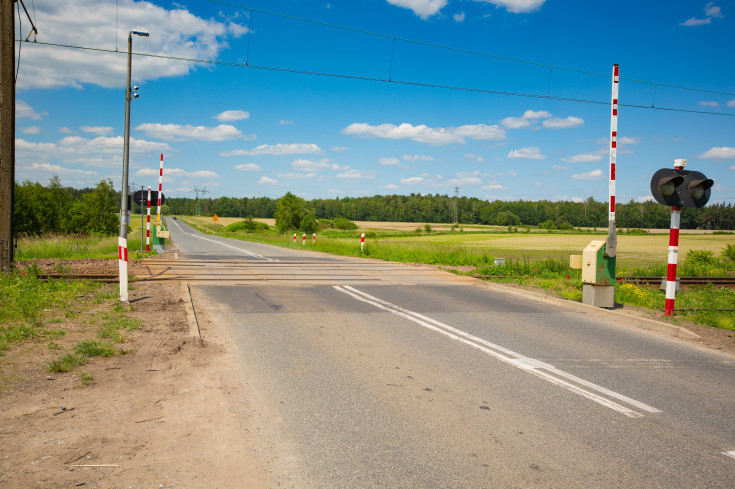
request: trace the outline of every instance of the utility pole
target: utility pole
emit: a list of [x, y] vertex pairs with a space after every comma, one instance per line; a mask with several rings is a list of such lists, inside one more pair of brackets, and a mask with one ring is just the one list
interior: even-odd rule
[[0, 270], [9, 271], [13, 264], [13, 221], [15, 149], [15, 63], [14, 40], [15, 36], [14, 27], [14, 0], [0, 0], [0, 31], [1, 35], [0, 44]]

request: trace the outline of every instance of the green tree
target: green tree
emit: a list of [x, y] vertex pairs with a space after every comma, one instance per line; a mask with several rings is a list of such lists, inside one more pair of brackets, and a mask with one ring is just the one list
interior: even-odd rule
[[309, 209], [305, 200], [288, 192], [276, 202], [275, 224], [280, 233], [284, 233], [291, 230], [299, 229], [302, 221], [306, 215], [312, 215], [313, 219], [313, 212]]

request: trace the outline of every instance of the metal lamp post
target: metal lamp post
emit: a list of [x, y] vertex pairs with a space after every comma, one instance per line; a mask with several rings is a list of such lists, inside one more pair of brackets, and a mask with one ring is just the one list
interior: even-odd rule
[[119, 266], [120, 302], [128, 302], [127, 241], [127, 230], [128, 224], [126, 219], [128, 203], [128, 198], [127, 189], [128, 185], [129, 151], [130, 111], [130, 102], [132, 98], [136, 98], [131, 87], [132, 45], [132, 35], [134, 34], [139, 36], [148, 37], [148, 32], [138, 31], [130, 31], [128, 39], [127, 76], [125, 103], [124, 149], [123, 156], [123, 166], [121, 196], [120, 225], [118, 242]]

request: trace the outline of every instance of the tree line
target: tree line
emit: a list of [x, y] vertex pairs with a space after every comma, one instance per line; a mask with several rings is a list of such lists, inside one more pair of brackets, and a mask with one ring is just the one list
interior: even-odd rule
[[[279, 199], [266, 197], [240, 198], [226, 197], [197, 199], [181, 197], [166, 198], [163, 214], [196, 215], [249, 218], [276, 218], [279, 210], [278, 201], [285, 198], [289, 204], [280, 208], [299, 208], [289, 218], [297, 228], [307, 215], [314, 219], [331, 219], [342, 217], [353, 220], [372, 221], [452, 223], [456, 212], [459, 224], [481, 224], [511, 226], [538, 226], [561, 229], [574, 227], [605, 228], [608, 222], [607, 203], [589, 198], [583, 202], [521, 201], [489, 201], [471, 197], [455, 197], [440, 194], [380, 195], [361, 197], [304, 200], [289, 193]], [[28, 181], [15, 184], [14, 227], [16, 234], [85, 233], [116, 234], [118, 229], [120, 196], [109, 179], [100, 181], [94, 188], [77, 189], [62, 186], [58, 177], [54, 176], [46, 186]], [[632, 201], [616, 205], [616, 220], [619, 228], [668, 228], [670, 224], [670, 208], [651, 201], [641, 203]], [[682, 209], [680, 228], [687, 229], [735, 230], [735, 207], [731, 204], [714, 204], [698, 209]], [[133, 204], [132, 214], [140, 213], [140, 206]]]
[[[489, 201], [471, 197], [454, 197], [446, 195], [416, 194], [406, 195], [379, 195], [368, 197], [349, 197], [329, 199], [313, 199], [304, 203], [315, 219], [332, 219], [336, 217], [343, 217], [353, 220], [368, 221], [452, 223], [454, 219], [455, 205], [459, 224], [524, 225], [557, 228], [583, 227], [594, 228], [608, 227], [608, 206], [606, 202], [598, 202], [591, 197], [582, 202], [560, 201]], [[221, 197], [217, 198], [168, 198], [166, 202], [172, 214], [235, 217], [275, 218], [278, 200], [266, 197], [248, 198]], [[616, 208], [616, 221], [619, 228], [669, 228], [671, 212], [669, 208], [652, 201], [636, 202], [632, 200], [628, 203], [617, 203]], [[731, 204], [714, 204], [698, 209], [682, 208], [680, 228], [685, 229], [735, 230], [735, 207]]]

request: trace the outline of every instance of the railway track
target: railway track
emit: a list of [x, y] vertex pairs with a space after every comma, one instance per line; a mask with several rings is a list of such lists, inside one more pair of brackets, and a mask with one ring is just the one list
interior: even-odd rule
[[[133, 277], [133, 280], [184, 280], [188, 281], [239, 280], [243, 278], [237, 274], [229, 275], [232, 271], [245, 266], [242, 262], [235, 262], [214, 266], [202, 262], [196, 263], [190, 263], [180, 268], [181, 264], [169, 263], [157, 263], [157, 265], [167, 268], [166, 272], [159, 269], [157, 274], [152, 274], [147, 276]], [[101, 282], [118, 282], [118, 274], [50, 273], [40, 273], [36, 276], [40, 279], [86, 279]], [[735, 287], [735, 276], [719, 276], [715, 277], [679, 277], [679, 285], [702, 285], [711, 284], [715, 286], [727, 287], [731, 288]], [[660, 285], [666, 278], [659, 276], [617, 276], [616, 280], [625, 283], [631, 283], [643, 285]], [[525, 278], [520, 276], [498, 276], [474, 275], [473, 278], [488, 279], [513, 278]], [[295, 265], [307, 266], [315, 264], [303, 262]], [[190, 273], [195, 270], [200, 273]], [[333, 265], [339, 268], [338, 263]]]

